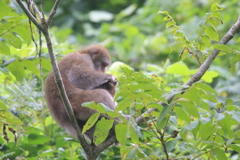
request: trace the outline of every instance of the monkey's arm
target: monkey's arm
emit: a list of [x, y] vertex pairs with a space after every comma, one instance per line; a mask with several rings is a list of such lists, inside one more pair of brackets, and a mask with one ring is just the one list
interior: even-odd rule
[[84, 69], [76, 67], [77, 68], [72, 68], [69, 72], [67, 76], [69, 81], [75, 86], [79, 88], [86, 89], [93, 89], [107, 82], [111, 82], [115, 81], [116, 78], [113, 75], [93, 70], [90, 68], [84, 68]]

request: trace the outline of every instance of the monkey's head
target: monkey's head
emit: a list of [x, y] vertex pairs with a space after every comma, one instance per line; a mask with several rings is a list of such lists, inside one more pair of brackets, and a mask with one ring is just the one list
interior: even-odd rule
[[99, 45], [90, 45], [90, 46], [84, 49], [83, 52], [84, 53], [85, 53], [89, 54], [92, 59], [92, 60], [94, 64], [94, 68], [98, 71], [105, 72], [105, 67], [109, 66], [111, 63], [111, 59], [107, 49]]

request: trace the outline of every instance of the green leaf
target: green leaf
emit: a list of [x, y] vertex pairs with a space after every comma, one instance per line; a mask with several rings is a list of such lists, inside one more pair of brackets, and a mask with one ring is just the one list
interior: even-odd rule
[[184, 51], [181, 55], [180, 59], [183, 60], [189, 55], [189, 52], [186, 50], [184, 50]]
[[225, 115], [221, 113], [218, 113], [215, 109], [214, 112], [214, 119], [215, 117], [216, 121], [220, 121], [224, 119], [225, 117]]
[[222, 56], [226, 54], [225, 52], [220, 51], [220, 54], [219, 52], [218, 56]]
[[199, 123], [198, 119], [197, 121], [190, 121], [192, 122], [188, 125], [186, 125], [186, 129], [190, 131], [191, 131], [197, 127]]
[[130, 107], [130, 106], [133, 102], [133, 97], [130, 96], [125, 98], [120, 102], [119, 102], [116, 108], [116, 111], [121, 111], [129, 107]]
[[164, 117], [163, 120], [162, 119], [160, 123], [157, 123], [157, 128], [160, 129], [164, 128], [165, 127], [167, 122], [168, 122], [168, 118], [166, 117]]
[[219, 41], [219, 36], [215, 29], [214, 28], [210, 26], [206, 26], [205, 28], [205, 32], [208, 37], [213, 40], [218, 41]]
[[125, 145], [126, 141], [127, 141], [127, 137], [128, 125], [124, 123], [118, 123], [115, 127], [115, 129], [116, 137], [118, 141], [120, 144]]
[[128, 153], [127, 151], [125, 159], [128, 160], [132, 160], [136, 159], [136, 148], [135, 147], [131, 147], [129, 151], [128, 149]]
[[51, 140], [51, 138], [47, 136], [37, 134], [31, 133], [33, 134], [29, 134], [28, 137], [28, 142], [32, 144], [36, 144], [34, 145], [39, 144], [43, 144]]
[[239, 153], [240, 153], [240, 146], [237, 144], [232, 144], [228, 145], [228, 148], [230, 148]]
[[7, 111], [8, 109], [6, 105], [4, 105], [6, 104], [0, 101], [0, 110], [2, 110]]
[[1, 50], [0, 48], [0, 54], [9, 55], [10, 55], [10, 50], [8, 46], [7, 46], [2, 42], [0, 42], [0, 46]]
[[206, 47], [210, 47], [211, 45], [211, 41], [209, 37], [205, 35], [202, 37], [202, 42], [204, 43]]
[[7, 120], [6, 122], [10, 124], [22, 125], [23, 123], [22, 122], [18, 117], [14, 116], [12, 118]]
[[101, 113], [106, 113], [110, 111], [114, 111], [112, 110], [108, 107], [105, 105], [101, 103], [97, 103], [97, 104], [93, 101], [90, 102], [86, 102], [82, 104], [83, 107], [87, 107], [91, 109], [99, 111]]
[[201, 123], [199, 130], [199, 136], [200, 136], [202, 141], [203, 141], [210, 137], [213, 133], [214, 132], [216, 132], [216, 129], [215, 124], [214, 126], [211, 120], [210, 122], [209, 122], [205, 124], [203, 124]]
[[236, 71], [236, 63], [240, 61], [240, 54], [235, 54], [232, 59], [231, 61], [231, 65], [230, 70], [233, 75]]
[[21, 49], [22, 45], [22, 42], [20, 38], [13, 34], [7, 34], [9, 35], [4, 35], [3, 38], [7, 39], [12, 46], [18, 49]]
[[181, 100], [177, 102], [182, 105], [182, 106], [188, 113], [189, 114], [193, 116], [193, 117], [200, 118], [200, 116], [198, 110], [192, 101], [184, 101]]
[[110, 119], [100, 118], [102, 119], [97, 122], [96, 127], [94, 133], [93, 141], [95, 145], [99, 145], [100, 144], [108, 137], [109, 131], [112, 127], [114, 122], [114, 120]]
[[157, 121], [157, 124], [161, 123], [161, 122], [164, 118], [171, 110], [173, 107], [174, 106], [169, 105], [167, 106], [165, 106], [162, 111]]
[[215, 149], [214, 151], [216, 154], [217, 159], [220, 160], [228, 160], [228, 158], [226, 156], [225, 152], [223, 150], [219, 149]]
[[210, 94], [204, 94], [206, 95], [202, 95], [202, 98], [213, 102], [216, 103], [218, 102], [216, 97], [214, 95]]
[[232, 130], [232, 126], [235, 125], [235, 124], [231, 118], [230, 115], [225, 115], [225, 118], [223, 120], [219, 121], [216, 122], [221, 126], [221, 127], [224, 134], [223, 136], [228, 137], [226, 138], [230, 139], [234, 138], [234, 131]]
[[197, 104], [200, 104], [202, 100], [202, 96], [206, 94], [203, 92], [203, 91], [192, 86], [191, 88], [184, 93], [182, 98], [184, 98], [194, 102]]
[[[219, 24], [219, 19], [217, 18], [210, 17], [212, 18], [208, 19], [208, 24], [213, 27], [214, 31], [215, 29], [216, 31]], [[216, 13], [218, 13], [217, 11]], [[212, 16], [214, 16], [213, 14]], [[215, 16], [217, 16], [216, 14]]]
[[25, 73], [25, 71], [23, 67], [21, 62], [15, 62], [10, 64], [7, 66], [7, 67], [10, 72], [17, 78], [15, 79], [21, 82], [23, 80]]
[[32, 61], [28, 60], [27, 62], [26, 60], [24, 64], [23, 62], [23, 65], [26, 70], [30, 70], [31, 72], [39, 77], [40, 77], [40, 71], [38, 67], [37, 68], [38, 62], [36, 60]]
[[16, 32], [27, 44], [28, 45], [30, 45], [31, 41], [31, 35], [29, 26], [28, 22], [22, 22], [22, 24], [17, 26], [17, 27], [12, 30], [12, 32]]
[[[212, 16], [221, 22], [222, 25], [223, 23], [221, 19], [221, 13], [219, 12], [214, 12], [210, 15]], [[212, 19], [213, 19], [213, 18], [212, 17]]]
[[209, 155], [208, 155], [211, 160], [216, 160], [215, 156], [214, 155], [216, 154], [211, 153], [214, 151], [209, 152]]
[[206, 92], [212, 93], [216, 95], [217, 95], [217, 92], [210, 86], [204, 83], [198, 83], [197, 82], [196, 87], [205, 91]]
[[240, 38], [238, 38], [236, 42], [240, 42]]
[[208, 83], [212, 83], [213, 79], [214, 78], [219, 76], [218, 72], [214, 71], [208, 71], [203, 75], [202, 79], [206, 82]]
[[169, 15], [168, 11], [158, 11], [157, 14], [161, 13], [162, 14]]
[[185, 111], [180, 107], [175, 107], [174, 110], [178, 116], [178, 118], [179, 118], [185, 121], [189, 124], [191, 121], [191, 120]]
[[167, 21], [166, 28], [168, 28], [176, 24], [176, 22], [174, 21], [169, 21], [168, 23]]
[[132, 126], [130, 126], [130, 135], [131, 139], [133, 142], [133, 143], [137, 144], [139, 142], [139, 138], [138, 134], [137, 134]]
[[223, 10], [224, 8], [219, 5], [220, 4], [215, 3], [213, 5], [212, 3], [211, 10], [213, 12], [220, 10]]
[[48, 71], [51, 71], [52, 67], [51, 68], [50, 60], [48, 59], [42, 58], [42, 67]]
[[166, 73], [173, 74], [177, 74], [181, 75], [186, 76], [190, 75], [191, 73], [189, 69], [185, 64], [181, 62], [176, 62], [178, 63], [175, 63], [171, 65], [167, 68]]
[[100, 115], [100, 113], [94, 113], [88, 120], [84, 126], [82, 132], [83, 134], [93, 126], [97, 121]]
[[231, 53], [234, 52], [233, 49], [232, 49], [229, 47], [225, 45], [221, 44], [217, 44], [213, 45], [215, 48], [219, 50], [227, 53]]
[[1, 0], [0, 3], [0, 11], [1, 9], [0, 15], [0, 19], [4, 19], [2, 18], [10, 13], [8, 12], [11, 12], [11, 7], [8, 6], [8, 2]]
[[137, 132], [137, 134], [143, 141], [144, 138], [143, 133], [142, 135], [141, 128], [135, 123], [134, 122], [133, 127], [136, 134]]
[[205, 50], [206, 48], [205, 44], [203, 43], [198, 43], [197, 47], [198, 47], [199, 50]]
[[176, 144], [179, 142], [176, 140], [170, 140], [172, 141], [167, 141], [166, 145], [167, 151], [167, 152], [171, 152], [172, 150], [176, 148]]

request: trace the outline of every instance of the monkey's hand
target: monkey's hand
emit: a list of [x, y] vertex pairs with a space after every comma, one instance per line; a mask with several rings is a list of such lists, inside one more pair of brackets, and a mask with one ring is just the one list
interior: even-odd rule
[[117, 78], [112, 75], [112, 79], [109, 80], [108, 83], [112, 83], [115, 87], [118, 83], [118, 82]]

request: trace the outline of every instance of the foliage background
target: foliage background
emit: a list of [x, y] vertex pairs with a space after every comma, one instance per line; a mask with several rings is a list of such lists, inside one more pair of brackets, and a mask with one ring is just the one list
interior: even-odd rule
[[[182, 47], [172, 47], [176, 39], [171, 34], [171, 30], [166, 28], [166, 24], [163, 20], [163, 15], [156, 13], [160, 10], [168, 11], [182, 31], [190, 41], [199, 41], [199, 37], [202, 33], [201, 26], [206, 19], [213, 3], [219, 3], [224, 9], [221, 13], [221, 20], [224, 24], [219, 24], [217, 30], [220, 38], [222, 37], [238, 17], [239, 10], [238, 1], [202, 0], [193, 1], [187, 0], [171, 0], [167, 1], [159, 0], [132, 0], [125, 1], [117, 0], [113, 1], [109, 0], [100, 1], [96, 0], [70, 0], [62, 1], [50, 29], [56, 54], [59, 59], [64, 55], [72, 51], [79, 50], [93, 43], [100, 43], [110, 50], [113, 62], [123, 62], [137, 71], [141, 71], [146, 75], [156, 74], [162, 83], [161, 88], [165, 91], [171, 92], [185, 82], [199, 66], [195, 58], [189, 54], [181, 63], [179, 59]], [[42, 60], [43, 74], [39, 69], [39, 58], [33, 58], [36, 54], [34, 42], [32, 44], [28, 20], [14, 1], [2, 0], [0, 4], [0, 16], [1, 20], [0, 27], [0, 58], [1, 62], [0, 73], [0, 105], [1, 109], [0, 124], [7, 123], [18, 133], [18, 143], [15, 145], [13, 132], [7, 131], [9, 140], [8, 144], [4, 138], [4, 131], [0, 139], [1, 159], [7, 158], [24, 157], [28, 159], [40, 158], [45, 159], [79, 159], [84, 157], [78, 143], [70, 138], [63, 129], [59, 128], [50, 116], [42, 95], [43, 82], [51, 68], [45, 44], [41, 47], [44, 56]], [[236, 71], [233, 75], [229, 70], [232, 65], [233, 54], [223, 54], [214, 61], [203, 81], [217, 91], [216, 102], [208, 102], [210, 108], [222, 103], [227, 105], [230, 100], [234, 101], [234, 105], [239, 106], [240, 87], [238, 65]], [[106, 159], [110, 158], [120, 159], [120, 151], [118, 147], [113, 146], [102, 153], [101, 158]], [[37, 0], [36, 4], [42, 4], [44, 12], [49, 13], [54, 1]], [[122, 73], [118, 68], [119, 63], [115, 63], [108, 71], [113, 74], [120, 77]], [[158, 157], [160, 153], [155, 153], [154, 149], [162, 145], [151, 143], [149, 157]], [[239, 34], [229, 42], [228, 47], [238, 50], [239, 46], [237, 42]], [[218, 152], [234, 159], [236, 155], [232, 152]], [[134, 158], [140, 155], [135, 151], [127, 155]], [[173, 157], [179, 155], [179, 145], [177, 150], [172, 150]], [[238, 130], [238, 126], [234, 122], [230, 129]], [[120, 78], [119, 92], [124, 89]], [[34, 32], [35, 41], [39, 40], [38, 33]], [[226, 145], [226, 136], [219, 141]], [[204, 59], [206, 55], [198, 53], [200, 58]], [[169, 131], [175, 125], [172, 120]], [[206, 53], [210, 52], [213, 47], [206, 49]], [[234, 139], [238, 145], [238, 135]], [[134, 144], [130, 139], [128, 143]], [[8, 64], [9, 60], [14, 62]], [[149, 150], [145, 148], [144, 152]]]

